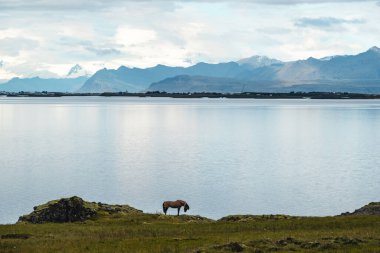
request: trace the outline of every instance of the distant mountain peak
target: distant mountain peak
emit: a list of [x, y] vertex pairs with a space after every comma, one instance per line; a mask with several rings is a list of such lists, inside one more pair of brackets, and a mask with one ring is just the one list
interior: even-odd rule
[[331, 56], [327, 56], [322, 58], [319, 58], [319, 60], [324, 61], [329, 61], [337, 57], [339, 57], [339, 55], [335, 55]]
[[[123, 71], [129, 69], [128, 67], [121, 65], [123, 66], [121, 66], [116, 70], [120, 71]], [[103, 68], [103, 70], [108, 70], [105, 68]]]
[[67, 76], [71, 76], [75, 74], [76, 74], [83, 69], [79, 64], [77, 64], [73, 66], [69, 71], [67, 75]]
[[168, 67], [166, 65], [162, 64], [158, 64], [154, 67]]
[[81, 65], [77, 64], [75, 65], [71, 68], [66, 76], [70, 78], [73, 78], [83, 76], [89, 76], [90, 74], [89, 72], [84, 69]]
[[248, 58], [245, 58], [238, 61], [236, 62], [240, 65], [248, 65], [254, 68], [257, 68], [271, 65], [276, 64], [282, 63], [282, 62], [276, 59], [274, 59], [264, 56], [256, 55]]
[[367, 51], [369, 51], [379, 53], [380, 53], [380, 48], [379, 48], [376, 46], [372, 47]]

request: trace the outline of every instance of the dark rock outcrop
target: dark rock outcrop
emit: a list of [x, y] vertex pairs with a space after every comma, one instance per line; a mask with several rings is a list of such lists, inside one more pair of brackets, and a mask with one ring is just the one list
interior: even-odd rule
[[105, 214], [126, 213], [142, 213], [142, 211], [136, 209], [126, 205], [111, 205], [100, 203], [91, 202], [87, 202], [82, 199], [78, 197], [74, 196], [75, 197], [65, 198], [58, 200], [51, 201], [43, 205], [37, 206], [33, 208], [35, 210], [31, 213], [20, 217], [18, 222], [28, 222], [38, 224], [50, 222], [59, 223], [84, 221], [88, 219], [92, 218], [101, 213]]
[[214, 247], [215, 249], [220, 250], [226, 250], [232, 252], [240, 252], [244, 251], [244, 246], [246, 246], [237, 242], [230, 242], [232, 243], [222, 245], [218, 245]]
[[351, 213], [350, 212], [342, 213], [342, 215], [380, 215], [380, 202], [372, 202], [360, 208]]
[[34, 207], [35, 210], [31, 214], [20, 217], [19, 221], [25, 221], [33, 223], [56, 222], [68, 222], [83, 221], [96, 215], [96, 211], [86, 207], [82, 198], [76, 197], [72, 197], [70, 198], [62, 199], [54, 203], [48, 203], [46, 207], [42, 206], [41, 208], [37, 207]]

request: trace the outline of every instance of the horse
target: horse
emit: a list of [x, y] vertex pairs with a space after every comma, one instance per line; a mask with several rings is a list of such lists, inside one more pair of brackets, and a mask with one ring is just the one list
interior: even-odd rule
[[183, 205], [184, 207], [184, 212], [188, 212], [186, 211], [190, 209], [190, 208], [186, 201], [180, 200], [178, 200], [174, 201], [167, 201], [163, 202], [162, 207], [163, 205], [163, 210], [166, 216], [167, 211], [169, 207], [173, 208], [177, 208], [178, 211], [177, 216], [179, 216], [180, 210]]

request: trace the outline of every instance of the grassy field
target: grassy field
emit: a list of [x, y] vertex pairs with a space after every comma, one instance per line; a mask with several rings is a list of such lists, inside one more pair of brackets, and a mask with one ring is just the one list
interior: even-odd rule
[[26, 224], [0, 225], [0, 252], [34, 252], [38, 253], [51, 252], [258, 252], [380, 252], [380, 216], [358, 216], [324, 217], [317, 218], [307, 217], [300, 218], [292, 217], [262, 217], [241, 219], [237, 218], [232, 221], [218, 221], [204, 220], [194, 216], [167, 216], [152, 214], [115, 215], [99, 216], [86, 222], [57, 224]]

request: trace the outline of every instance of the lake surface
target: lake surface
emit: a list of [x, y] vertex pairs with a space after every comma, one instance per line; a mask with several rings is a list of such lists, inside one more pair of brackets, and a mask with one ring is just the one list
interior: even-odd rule
[[15, 223], [20, 215], [31, 212], [33, 206], [54, 199], [76, 195], [91, 201], [126, 204], [153, 213], [161, 211], [162, 200], [186, 199], [191, 206], [190, 213], [215, 218], [230, 214], [268, 214], [283, 213], [293, 215], [333, 215], [352, 210], [372, 201], [380, 201], [380, 100], [264, 100], [141, 98], [67, 97], [59, 98], [0, 98], [0, 223]]

